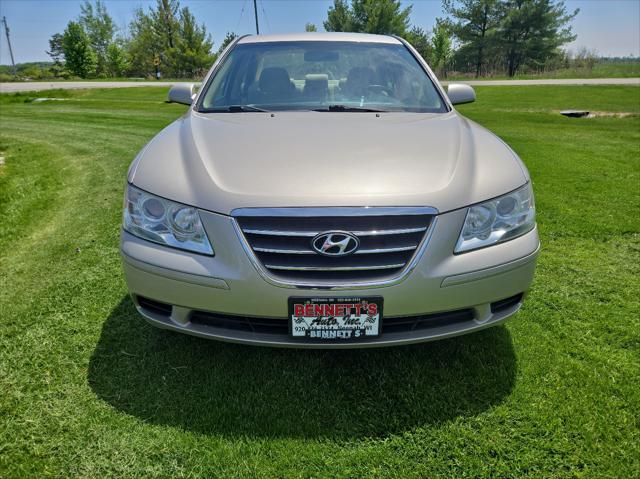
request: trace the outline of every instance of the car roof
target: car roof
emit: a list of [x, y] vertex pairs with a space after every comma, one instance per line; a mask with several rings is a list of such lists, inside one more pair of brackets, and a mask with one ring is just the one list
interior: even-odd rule
[[393, 36], [358, 33], [336, 32], [306, 32], [302, 33], [281, 34], [259, 35], [249, 35], [241, 38], [237, 44], [261, 43], [268, 42], [305, 41], [324, 41], [347, 42], [360, 42], [390, 44], [401, 44], [399, 39]]

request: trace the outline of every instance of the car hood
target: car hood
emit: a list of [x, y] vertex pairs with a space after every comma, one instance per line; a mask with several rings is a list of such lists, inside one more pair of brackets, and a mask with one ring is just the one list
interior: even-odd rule
[[431, 206], [442, 212], [459, 208], [503, 194], [520, 186], [528, 180], [528, 173], [512, 150], [494, 135], [453, 111], [447, 114], [298, 112], [202, 114], [191, 112], [167, 127], [143, 149], [130, 169], [129, 181], [142, 189], [176, 201], [225, 214], [239, 207], [342, 206]]

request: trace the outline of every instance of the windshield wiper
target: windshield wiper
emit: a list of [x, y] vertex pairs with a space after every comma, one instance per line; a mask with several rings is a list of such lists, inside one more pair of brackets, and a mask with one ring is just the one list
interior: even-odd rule
[[350, 106], [339, 104], [332, 104], [324, 108], [313, 109], [312, 111], [323, 112], [385, 112], [386, 110], [377, 109], [371, 108]]
[[256, 107], [252, 105], [231, 105], [227, 107], [213, 108], [205, 110], [204, 112], [226, 112], [230, 113], [245, 112], [268, 112], [268, 110], [263, 109]]

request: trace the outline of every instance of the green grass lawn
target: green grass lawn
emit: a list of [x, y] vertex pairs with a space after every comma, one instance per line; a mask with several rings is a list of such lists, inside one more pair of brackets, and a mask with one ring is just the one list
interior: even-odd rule
[[[186, 108], [163, 103], [167, 89], [145, 88], [41, 93], [64, 101], [32, 102], [34, 94], [0, 96], [0, 190], [0, 477], [393, 477], [640, 478], [640, 87], [478, 87], [478, 102], [460, 108], [465, 114], [496, 132], [520, 154], [533, 176], [542, 246], [535, 283], [523, 310], [506, 325], [468, 336], [416, 346], [364, 351], [293, 351], [235, 346], [156, 330], [139, 318], [127, 296], [117, 249], [126, 168], [136, 153], [156, 132], [180, 115]], [[568, 107], [633, 113], [625, 118], [566, 119], [555, 112]]]

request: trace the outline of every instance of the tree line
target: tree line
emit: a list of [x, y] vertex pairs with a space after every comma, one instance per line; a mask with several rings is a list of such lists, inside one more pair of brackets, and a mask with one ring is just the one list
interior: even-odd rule
[[[563, 1], [549, 0], [442, 0], [445, 16], [437, 19], [431, 32], [410, 23], [412, 5], [403, 7], [400, 0], [334, 0], [323, 26], [326, 31], [355, 32], [396, 35], [409, 41], [438, 73], [445, 76], [450, 71], [479, 75], [502, 73], [513, 76], [520, 72], [545, 70], [551, 67], [560, 68], [567, 64], [568, 57], [561, 47], [576, 38], [569, 25], [579, 10], [568, 12]], [[237, 36], [228, 32], [217, 51], [213, 51], [213, 42], [204, 24], [199, 24], [187, 6], [182, 8], [178, 0], [156, 0], [156, 4], [146, 10], [139, 8], [134, 11], [133, 19], [124, 31], [117, 29], [103, 2], [84, 0], [77, 19], [69, 22], [64, 32], [53, 35], [49, 42], [54, 72], [58, 76], [71, 75], [83, 78], [128, 76], [190, 78], [202, 76], [214, 61], [218, 53]], [[318, 31], [315, 25], [306, 23], [305, 31]]]
[[[54, 63], [54, 74], [60, 76], [71, 75], [83, 78], [94, 77], [117, 77], [126, 76], [192, 78], [203, 75], [213, 62], [217, 53], [213, 51], [213, 43], [204, 24], [199, 24], [187, 6], [182, 8], [178, 0], [156, 0], [156, 5], [147, 9], [137, 8], [134, 12], [133, 19], [124, 31], [119, 31], [102, 1], [97, 0], [93, 3], [86, 0], [81, 4], [78, 19], [69, 22], [64, 32], [54, 34], [49, 41], [49, 53]], [[221, 50], [237, 35], [228, 33], [222, 43]]]
[[335, 0], [323, 25], [327, 31], [348, 31], [397, 35], [408, 40], [433, 68], [446, 76], [448, 70], [465, 73], [472, 72], [478, 77], [491, 73], [505, 73], [510, 76], [524, 70], [542, 70], [551, 66], [558, 66], [567, 60], [567, 53], [560, 48], [576, 38], [571, 29], [570, 22], [578, 13], [578, 9], [568, 12], [563, 1], [545, 0], [443, 0], [443, 10], [447, 16], [437, 19], [431, 33], [410, 24], [411, 4], [403, 9], [400, 0]]

